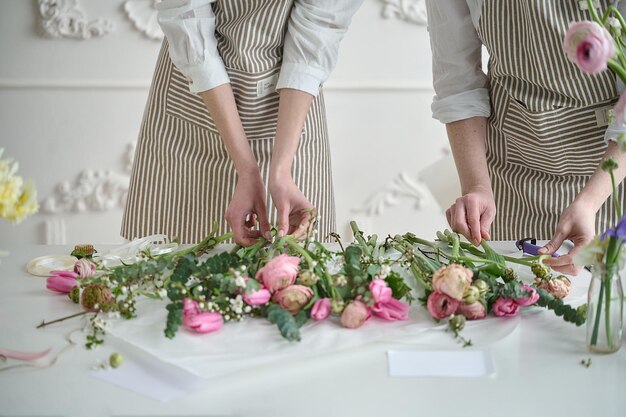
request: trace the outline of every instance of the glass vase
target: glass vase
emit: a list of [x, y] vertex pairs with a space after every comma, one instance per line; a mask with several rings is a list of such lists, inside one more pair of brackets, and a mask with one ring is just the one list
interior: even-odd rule
[[587, 317], [586, 324], [587, 334], [586, 341], [588, 349], [592, 352], [605, 353], [612, 353], [620, 349], [622, 343], [623, 313], [624, 296], [619, 268], [603, 265], [593, 266], [591, 280], [588, 292]]

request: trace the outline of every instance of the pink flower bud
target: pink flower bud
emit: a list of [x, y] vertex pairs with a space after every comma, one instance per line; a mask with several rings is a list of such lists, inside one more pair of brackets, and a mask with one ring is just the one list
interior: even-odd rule
[[77, 261], [74, 266], [74, 272], [78, 274], [82, 278], [91, 277], [95, 275], [96, 271], [96, 265], [92, 262], [85, 258], [82, 258]]
[[244, 301], [249, 305], [253, 306], [262, 305], [268, 303], [271, 297], [271, 293], [266, 288], [261, 288], [258, 290], [254, 291], [247, 293], [247, 292], [242, 295]]
[[476, 302], [469, 304], [464, 302], [460, 302], [455, 314], [464, 316], [467, 320], [474, 320], [483, 319], [486, 315], [486, 310], [484, 305], [480, 302]]
[[388, 301], [392, 298], [392, 290], [388, 286], [387, 282], [382, 279], [375, 279], [370, 282], [369, 287], [370, 292], [372, 293], [372, 297], [375, 303], [384, 303]]
[[256, 279], [262, 282], [267, 289], [273, 293], [294, 284], [298, 274], [300, 261], [300, 258], [282, 254], [270, 260], [263, 268], [259, 269], [256, 275]]
[[73, 272], [67, 271], [51, 271], [52, 275], [46, 279], [46, 286], [49, 290], [65, 294], [69, 294], [72, 290], [78, 283], [76, 279], [77, 275]]
[[432, 280], [433, 290], [446, 295], [458, 301], [462, 300], [465, 293], [472, 283], [473, 272], [461, 265], [455, 264], [450, 264], [441, 268], [433, 274]]
[[201, 312], [197, 302], [189, 299], [183, 299], [183, 326], [188, 329], [197, 333], [208, 333], [220, 330], [224, 322], [221, 314], [213, 312]]
[[363, 325], [366, 320], [370, 317], [370, 312], [366, 305], [362, 302], [357, 300], [349, 303], [344, 309], [342, 313], [340, 321], [343, 326], [347, 328], [357, 328]]
[[291, 313], [295, 315], [313, 298], [313, 292], [309, 287], [301, 285], [292, 285], [275, 293], [272, 298], [272, 300]]
[[390, 298], [387, 302], [381, 303], [376, 303], [371, 309], [372, 313], [377, 316], [386, 320], [392, 321], [397, 320], [408, 320], [408, 313], [410, 306], [403, 302], [393, 298]]
[[331, 309], [331, 303], [330, 299], [326, 298], [322, 298], [315, 302], [311, 311], [311, 318], [320, 321], [326, 319], [330, 315]]
[[536, 303], [539, 299], [539, 295], [536, 290], [532, 286], [526, 285], [525, 284], [520, 287], [527, 291], [528, 296], [520, 298], [516, 300], [515, 300], [518, 305], [523, 307], [525, 306], [529, 306]]
[[448, 317], [454, 313], [457, 310], [459, 303], [457, 300], [445, 294], [435, 291], [430, 294], [427, 300], [427, 308], [430, 314], [436, 319], [440, 320]]
[[519, 306], [516, 301], [510, 298], [498, 298], [493, 306], [493, 312], [496, 316], [501, 317], [508, 317], [517, 315], [519, 310]]

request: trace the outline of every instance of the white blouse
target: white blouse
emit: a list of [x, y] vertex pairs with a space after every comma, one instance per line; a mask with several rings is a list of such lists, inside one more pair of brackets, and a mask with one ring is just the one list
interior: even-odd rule
[[[289, 19], [283, 50], [283, 58], [276, 89], [288, 88], [301, 90], [317, 96], [319, 87], [328, 77], [337, 62], [339, 45], [353, 16], [364, 0], [295, 0]], [[208, 90], [229, 82], [229, 77], [217, 48], [215, 33], [216, 23], [211, 4], [217, 0], [164, 0], [156, 5], [158, 12], [158, 21], [169, 43], [169, 52], [173, 63], [190, 81], [190, 91], [196, 93]]]
[[[431, 108], [434, 118], [444, 123], [448, 123], [473, 117], [489, 117], [491, 113], [487, 76], [482, 69], [482, 43], [477, 34], [478, 25], [482, 12], [484, 0], [427, 0], [428, 26], [430, 35], [433, 60], [433, 79], [435, 95]], [[626, 133], [626, 126], [609, 125], [604, 139], [615, 139], [620, 133]], [[626, 3], [619, 0], [609, 1], [617, 4], [621, 13], [626, 12]], [[587, 1], [582, 1], [580, 7], [586, 7]], [[618, 82], [620, 91], [624, 88]]]

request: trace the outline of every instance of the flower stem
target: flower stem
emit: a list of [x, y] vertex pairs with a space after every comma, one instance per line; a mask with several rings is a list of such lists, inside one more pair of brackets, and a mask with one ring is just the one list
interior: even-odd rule
[[76, 317], [82, 316], [87, 314], [90, 312], [88, 311], [84, 311], [79, 313], [78, 313], [64, 317], [48, 322], [44, 320], [36, 327], [37, 329], [59, 322]]
[[310, 269], [314, 269], [314, 262], [307, 250], [302, 247], [296, 242], [294, 241], [293, 237], [287, 236], [280, 239], [289, 246], [293, 250], [299, 254], [304, 258], [308, 265]]
[[362, 249], [364, 254], [368, 257], [371, 257], [371, 251], [369, 247], [363, 237], [363, 232], [359, 229], [357, 224], [355, 221], [351, 221], [350, 224], [353, 233], [355, 238], [358, 242]]

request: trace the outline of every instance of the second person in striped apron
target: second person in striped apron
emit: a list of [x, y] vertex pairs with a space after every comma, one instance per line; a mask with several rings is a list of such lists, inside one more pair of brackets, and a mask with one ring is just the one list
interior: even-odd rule
[[268, 237], [271, 223], [276, 225], [280, 234], [305, 235], [312, 210], [320, 215], [319, 239], [324, 241], [335, 228], [331, 167], [323, 97], [319, 88], [336, 64], [339, 45], [354, 14], [363, 0], [166, 0], [157, 4], [159, 22], [166, 37], [157, 65], [139, 137], [121, 234], [128, 239], [159, 233], [178, 237], [182, 243], [198, 242], [212, 230], [214, 222], [219, 222], [219, 234], [233, 229], [235, 242], [249, 246], [261, 235]]
[[[607, 126], [604, 115], [615, 103], [618, 96], [615, 77], [608, 71], [596, 76], [584, 74], [568, 61], [562, 47], [566, 30], [571, 22], [591, 19], [584, 0], [427, 0], [429, 27], [433, 57], [433, 75], [436, 95], [432, 107], [434, 117], [445, 124], [459, 175], [463, 195], [447, 210], [448, 223], [476, 245], [483, 239], [514, 240], [527, 237], [550, 240], [541, 252], [552, 253], [566, 240], [572, 240], [575, 246], [568, 254], [546, 261], [561, 272], [576, 274], [580, 270], [573, 265], [573, 254], [596, 234], [615, 222], [616, 213], [607, 201], [612, 189], [609, 175], [598, 168], [600, 161], [607, 156], [617, 156], [621, 168], [615, 173], [621, 181], [625, 173], [626, 160], [612, 140], [625, 131], [621, 126]], [[483, 73], [481, 66], [481, 49], [484, 44], [489, 54], [488, 74]], [[618, 199], [625, 201], [624, 184], [619, 187]], [[606, 10], [609, 0], [600, 0], [600, 7]]]

